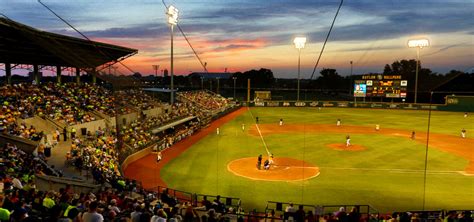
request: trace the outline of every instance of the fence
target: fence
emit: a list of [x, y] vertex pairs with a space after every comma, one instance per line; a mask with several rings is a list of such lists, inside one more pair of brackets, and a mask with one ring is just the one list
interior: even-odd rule
[[160, 196], [164, 193], [170, 195], [175, 198], [180, 202], [188, 202], [193, 203], [193, 196], [194, 194], [190, 192], [182, 191], [162, 186], [157, 186], [157, 187], [149, 189], [151, 191], [155, 192]]
[[[225, 205], [228, 207], [232, 207], [235, 209], [239, 208], [241, 206], [241, 202], [240, 198], [230, 197], [220, 196], [221, 199], [225, 200]], [[204, 198], [206, 198], [208, 199], [206, 200], [213, 201], [209, 199], [208, 198], [216, 199], [218, 197], [214, 195], [198, 194], [194, 194], [193, 197], [193, 205], [198, 206], [200, 202], [204, 200]]]
[[371, 215], [376, 215], [377, 219], [380, 215], [380, 214], [378, 210], [369, 205], [325, 205], [321, 206], [321, 215], [330, 214], [331, 214], [338, 211], [343, 207], [346, 212], [350, 212], [353, 208], [360, 214], [361, 218], [361, 220], [366, 221], [368, 221]]

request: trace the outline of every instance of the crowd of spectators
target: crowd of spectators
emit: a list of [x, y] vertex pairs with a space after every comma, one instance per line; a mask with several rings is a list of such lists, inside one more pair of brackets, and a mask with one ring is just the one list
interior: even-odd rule
[[7, 85], [0, 88], [0, 102], [1, 106], [0, 111], [0, 132], [11, 133], [18, 136], [23, 134], [26, 139], [30, 136], [33, 136], [29, 129], [30, 127], [23, 126], [18, 126], [17, 121], [18, 118], [27, 118], [33, 116], [34, 112], [34, 106], [27, 101], [24, 97], [23, 93], [32, 94], [36, 93], [38, 91], [34, 88], [31, 88], [24, 85], [19, 84], [17, 85]]
[[[207, 212], [199, 211], [188, 202], [179, 203], [176, 199], [165, 195], [158, 196], [154, 193], [146, 192], [139, 188], [122, 191], [112, 188], [103, 189], [97, 192], [81, 193], [75, 193], [71, 187], [67, 186], [56, 191], [47, 191], [49, 192], [38, 191], [35, 187], [25, 188], [20, 188], [7, 185], [0, 196], [0, 221], [45, 221], [64, 222], [68, 221], [83, 222], [120, 221], [145, 222], [163, 222], [167, 221], [180, 222], [206, 222], [229, 221], [229, 219], [224, 212], [218, 212], [219, 203], [213, 202], [210, 209]], [[136, 184], [130, 183], [130, 187]]]
[[139, 90], [134, 90], [120, 91], [115, 95], [110, 91], [100, 86], [86, 83], [82, 84], [72, 83], [59, 84], [50, 82], [37, 85], [26, 83], [2, 86], [0, 89], [0, 102], [2, 105], [0, 117], [1, 129], [15, 122], [18, 117], [27, 118], [36, 115], [43, 117], [48, 117], [55, 120], [69, 125], [73, 125], [92, 121], [96, 120], [94, 116], [89, 113], [95, 111], [111, 116], [118, 114], [125, 114], [133, 111], [130, 106], [143, 110], [153, 108], [156, 101], [151, 97]]
[[52, 168], [45, 164], [45, 162], [39, 156], [37, 157], [26, 153], [12, 144], [6, 143], [5, 146], [0, 147], [0, 178], [2, 181], [4, 188], [5, 186], [5, 181], [10, 182], [10, 185], [20, 188], [27, 184], [31, 184], [36, 174], [43, 175], [57, 175], [57, 172]]
[[31, 140], [35, 141], [39, 141], [43, 138], [44, 134], [45, 133], [41, 131], [39, 132], [37, 131], [34, 126], [30, 125], [30, 127], [29, 127], [24, 123], [20, 123], [19, 125], [15, 122], [12, 123], [5, 126], [1, 132], [11, 135]]
[[229, 104], [227, 99], [219, 95], [214, 94], [206, 91], [185, 91], [187, 92], [182, 92], [178, 93], [178, 94], [186, 99], [186, 100], [191, 101], [196, 105], [209, 111], [222, 111], [227, 108]]
[[86, 138], [76, 138], [72, 143], [70, 151], [67, 155], [67, 162], [81, 170], [84, 169], [91, 170], [94, 180], [99, 183], [103, 183], [108, 182], [112, 184], [121, 178], [119, 167], [118, 151], [116, 147], [117, 139], [114, 132], [110, 133], [110, 135], [106, 135], [105, 131], [98, 129], [93, 136], [89, 131]]
[[[130, 195], [129, 191], [143, 192], [135, 182], [122, 178], [119, 169], [119, 155], [117, 133], [112, 129], [103, 130], [99, 128], [94, 134], [88, 131], [85, 137], [75, 137], [67, 156], [67, 161], [78, 169], [90, 169], [95, 180], [100, 184], [109, 183], [113, 189], [93, 194], [74, 194], [69, 186], [58, 191], [44, 192], [37, 191], [33, 182], [36, 175], [59, 175], [53, 168], [46, 165], [43, 152], [44, 144], [39, 146], [37, 158], [26, 153], [9, 144], [2, 148], [0, 162], [0, 221], [96, 221], [129, 218], [133, 221], [198, 221], [203, 218], [207, 221], [217, 221], [219, 213], [226, 212], [221, 207], [209, 209], [208, 217], [200, 218], [190, 204], [179, 204], [176, 199], [169, 196], [158, 198], [152, 193], [141, 193], [143, 199], [140, 201]], [[88, 114], [91, 110], [114, 116], [117, 109], [120, 114], [130, 111], [127, 107], [132, 105], [140, 110], [154, 108], [157, 103], [150, 97], [139, 91], [127, 91], [113, 96], [109, 91], [95, 85], [70, 83], [64, 84], [46, 83], [42, 85], [19, 84], [0, 88], [0, 102], [2, 106], [0, 116], [0, 129], [4, 132], [29, 139], [36, 140], [43, 138], [43, 133], [38, 131], [32, 126], [27, 127], [24, 123], [17, 124], [19, 118], [27, 118], [36, 115], [53, 119], [71, 125], [92, 121], [94, 117]], [[222, 108], [226, 105], [218, 98], [212, 98], [204, 92], [194, 95], [190, 94], [189, 101], [176, 102], [160, 116], [140, 119], [122, 128], [120, 132], [123, 142], [136, 149], [145, 147], [156, 141], [159, 150], [164, 149], [196, 132], [201, 127], [199, 117], [210, 116], [209, 111]], [[194, 120], [162, 132], [158, 135], [153, 135], [151, 130], [157, 127], [190, 116], [198, 116]], [[59, 141], [59, 132], [57, 128], [53, 134], [55, 139]], [[191, 100], [208, 107], [205, 111]], [[121, 109], [114, 107], [118, 103], [125, 108]]]
[[152, 117], [144, 120], [136, 120], [127, 126], [122, 126], [121, 132], [123, 136], [123, 142], [136, 149], [143, 148], [150, 144], [152, 142], [157, 140], [158, 136], [152, 134], [151, 130], [155, 127], [159, 126], [162, 122], [161, 118], [156, 117]]
[[47, 175], [52, 173], [41, 165], [38, 158], [27, 154], [10, 144], [5, 144], [0, 150], [0, 221], [77, 221], [81, 222], [106, 221], [199, 221], [199, 215], [188, 202], [181, 203], [175, 198], [170, 196], [165, 192], [159, 196], [152, 192], [146, 192], [134, 181], [119, 178], [111, 188], [103, 188], [97, 192], [81, 193], [75, 193], [72, 187], [68, 185], [56, 191], [38, 191], [34, 182], [35, 175]]
[[124, 107], [131, 106], [141, 110], [146, 110], [150, 109], [155, 108], [158, 101], [147, 94], [144, 91], [135, 89], [131, 89], [129, 90], [119, 91], [114, 95], [118, 98], [119, 106]]

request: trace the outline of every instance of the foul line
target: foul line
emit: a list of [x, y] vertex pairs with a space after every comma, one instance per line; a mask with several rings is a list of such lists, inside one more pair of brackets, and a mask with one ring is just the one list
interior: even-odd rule
[[[354, 168], [346, 167], [348, 168], [340, 167], [321, 167], [321, 166], [318, 168], [322, 169], [341, 170], [353, 170], [372, 171], [382, 171], [396, 173], [421, 173], [425, 171], [423, 170], [409, 169], [396, 169], [378, 168], [380, 169], [374, 168]], [[465, 171], [461, 171], [433, 170], [428, 170], [427, 173], [430, 174], [463, 174], [464, 172]]]
[[[257, 130], [263, 143], [266, 150], [268, 156], [270, 157], [271, 154], [262, 135], [257, 123], [255, 123]], [[249, 110], [249, 111], [251, 115], [253, 120], [255, 120], [255, 118], [249, 107], [246, 108]]]

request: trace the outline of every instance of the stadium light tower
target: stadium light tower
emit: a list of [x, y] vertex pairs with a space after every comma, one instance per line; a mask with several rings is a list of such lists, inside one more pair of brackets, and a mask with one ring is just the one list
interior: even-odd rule
[[178, 24], [178, 16], [179, 12], [177, 8], [172, 5], [170, 5], [167, 9], [166, 15], [168, 16], [168, 24], [170, 25], [171, 43], [171, 58], [170, 62], [171, 76], [170, 82], [171, 96], [170, 103], [174, 105], [174, 75], [173, 46], [173, 34], [174, 26]]
[[297, 101], [299, 101], [300, 95], [300, 61], [301, 49], [303, 49], [305, 45], [306, 41], [306, 37], [295, 37], [293, 43], [294, 41], [295, 46], [298, 50], [298, 71], [297, 88]]
[[429, 40], [427, 39], [413, 39], [408, 41], [408, 47], [411, 48], [417, 48], [417, 61], [416, 65], [415, 90], [414, 102], [416, 105], [417, 101], [417, 96], [418, 80], [418, 76], [419, 68], [418, 68], [420, 61], [420, 49], [424, 48], [422, 47], [426, 47], [430, 46]]
[[157, 75], [160, 65], [152, 65], [153, 70], [155, 71], [155, 75], [156, 83], [158, 83], [158, 73]]

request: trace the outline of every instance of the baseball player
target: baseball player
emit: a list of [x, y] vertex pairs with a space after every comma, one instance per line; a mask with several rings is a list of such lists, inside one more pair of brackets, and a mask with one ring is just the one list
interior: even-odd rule
[[273, 157], [274, 159], [273, 154], [271, 154], [269, 158], [269, 163], [271, 166], [274, 162]]
[[414, 140], [415, 140], [415, 131], [412, 131], [411, 135], [411, 139]]
[[266, 161], [265, 159], [264, 165], [264, 169], [267, 170], [270, 168], [270, 163], [268, 159]]
[[337, 119], [337, 121], [336, 125], [339, 126], [341, 125], [341, 120], [339, 119]]
[[283, 124], [283, 119], [281, 118], [279, 122], [279, 125], [282, 126]]
[[380, 125], [378, 124], [375, 125], [375, 130], [378, 131], [380, 130]]
[[461, 131], [461, 136], [462, 138], [466, 138], [466, 130], [463, 128]]
[[468, 113], [466, 111], [464, 114], [464, 118], [467, 118], [468, 117]]
[[259, 171], [261, 169], [262, 157], [261, 153], [258, 157], [257, 168]]
[[245, 124], [243, 122], [242, 124], [241, 128], [242, 126], [242, 131], [246, 130], [245, 129]]
[[157, 162], [159, 163], [162, 159], [162, 154], [160, 150], [157, 154]]
[[217, 128], [216, 131], [217, 135], [221, 134], [220, 133], [219, 128]]
[[346, 147], [349, 147], [351, 145], [350, 142], [350, 135], [347, 135], [346, 138]]

